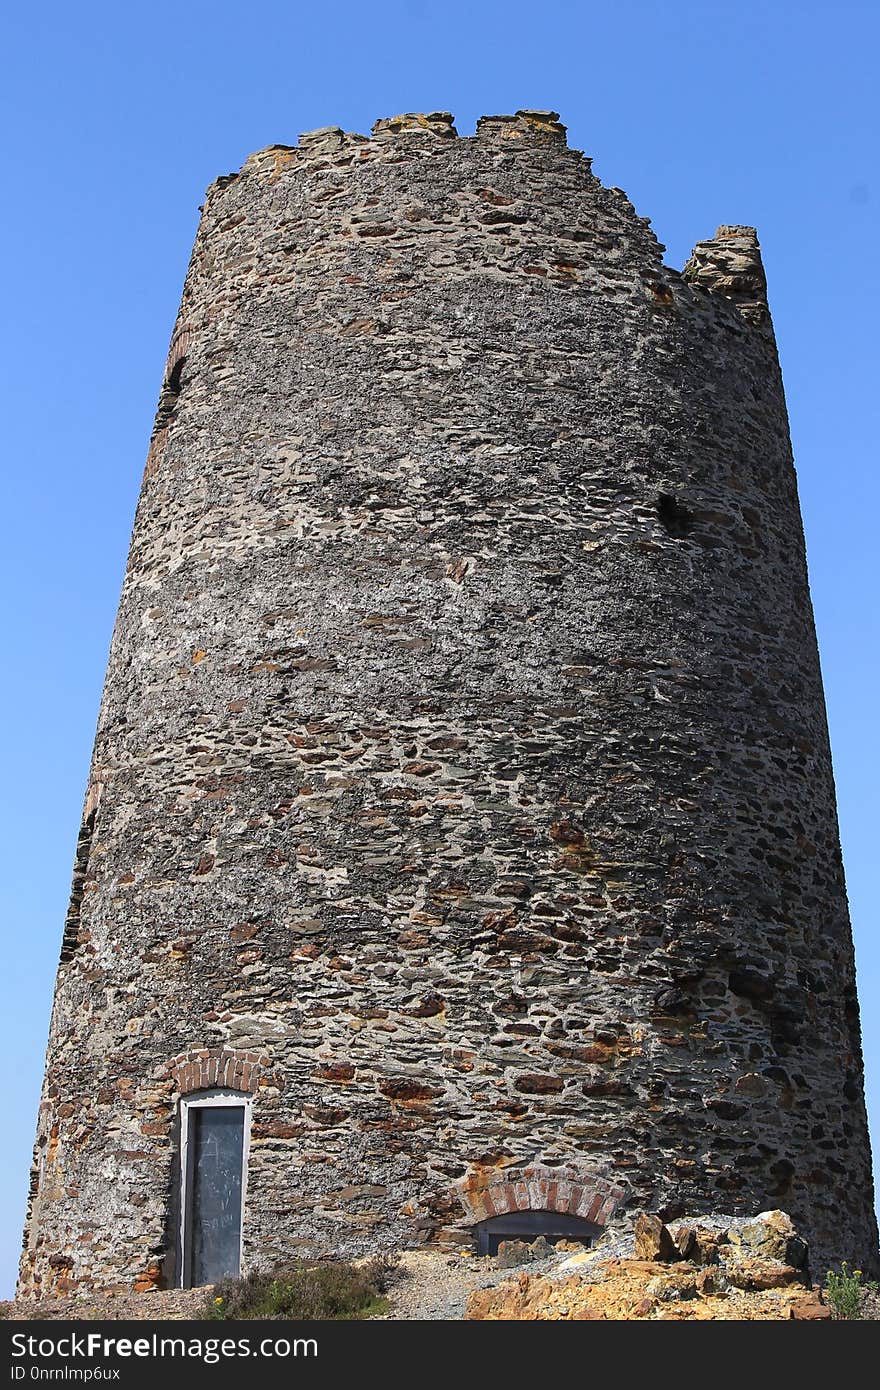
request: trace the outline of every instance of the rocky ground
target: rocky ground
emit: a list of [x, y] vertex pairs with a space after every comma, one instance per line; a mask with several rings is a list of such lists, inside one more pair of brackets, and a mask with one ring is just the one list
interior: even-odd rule
[[[469, 1297], [465, 1317], [480, 1320], [567, 1320], [572, 1319], [655, 1320], [830, 1320], [834, 1315], [821, 1290], [810, 1285], [807, 1246], [784, 1213], [773, 1210], [750, 1220], [722, 1217], [687, 1219], [667, 1228], [658, 1217], [642, 1214], [636, 1219], [634, 1234], [558, 1260], [543, 1269], [527, 1269], [491, 1288], [474, 1291]], [[863, 1317], [878, 1316], [876, 1294], [863, 1297]]]
[[[481, 1257], [431, 1246], [404, 1252], [389, 1292], [388, 1320], [826, 1320], [834, 1316], [820, 1289], [810, 1286], [807, 1248], [783, 1212], [768, 1212], [750, 1220], [718, 1216], [686, 1219], [667, 1227], [656, 1217], [641, 1215], [632, 1234], [607, 1237], [593, 1250], [568, 1244], [550, 1248], [544, 1241], [505, 1243], [497, 1257]], [[198, 1289], [63, 1299], [34, 1303], [0, 1304], [0, 1315], [11, 1319], [172, 1320], [199, 1318], [209, 1290]], [[880, 1295], [866, 1292], [862, 1299], [862, 1318], [880, 1319]]]

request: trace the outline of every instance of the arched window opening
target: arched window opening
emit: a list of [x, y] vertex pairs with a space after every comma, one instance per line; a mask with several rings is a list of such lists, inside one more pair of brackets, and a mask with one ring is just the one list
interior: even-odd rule
[[602, 1232], [602, 1228], [594, 1223], [568, 1213], [537, 1209], [527, 1209], [508, 1212], [479, 1222], [473, 1229], [478, 1253], [485, 1255], [496, 1255], [500, 1241], [517, 1240], [529, 1242], [542, 1235], [552, 1245], [561, 1240], [571, 1240], [590, 1246]]
[[186, 356], [184, 355], [178, 358], [174, 364], [168, 376], [166, 385], [169, 393], [174, 396], [179, 396], [182, 388], [182, 382], [183, 374], [186, 363]]
[[174, 362], [163, 381], [160, 396], [154, 434], [167, 426], [173, 417], [185, 385], [184, 375], [187, 359], [185, 355], [180, 355]]
[[238, 1277], [241, 1271], [241, 1250], [252, 1097], [234, 1091], [216, 1090], [191, 1094], [181, 1099], [180, 1130], [180, 1181], [179, 1282], [181, 1287], [196, 1287], [216, 1282], [225, 1277]]

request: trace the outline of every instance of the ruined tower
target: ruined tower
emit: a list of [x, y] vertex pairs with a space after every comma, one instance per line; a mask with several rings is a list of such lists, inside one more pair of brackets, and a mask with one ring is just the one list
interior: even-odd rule
[[379, 120], [370, 139], [329, 128], [260, 152], [209, 189], [167, 363], [108, 668], [57, 985], [21, 1275], [23, 1293], [204, 1282], [222, 1271], [432, 1239], [492, 1241], [514, 1229], [592, 1236], [644, 1207], [667, 1214], [786, 1208], [810, 1237], [818, 1267], [841, 1256], [870, 1267], [876, 1248], [854, 972], [824, 708], [783, 393], [756, 237], [749, 227], [721, 227], [677, 274], [623, 192], [602, 187], [551, 112], [481, 119], [474, 137], [458, 138], [447, 113]]

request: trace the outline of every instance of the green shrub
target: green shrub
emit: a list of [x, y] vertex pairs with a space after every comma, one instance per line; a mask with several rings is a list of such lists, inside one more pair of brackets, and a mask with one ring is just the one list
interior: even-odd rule
[[862, 1271], [857, 1269], [850, 1271], [847, 1262], [842, 1262], [840, 1274], [829, 1270], [826, 1277], [825, 1293], [837, 1319], [858, 1320], [862, 1318], [861, 1304], [863, 1292], [877, 1292], [878, 1284], [871, 1282], [862, 1283]]
[[391, 1257], [379, 1257], [359, 1267], [341, 1262], [296, 1266], [270, 1274], [254, 1272], [240, 1279], [226, 1279], [214, 1286], [205, 1309], [205, 1316], [212, 1320], [280, 1319], [287, 1320], [352, 1320], [373, 1317], [386, 1311], [387, 1301], [384, 1297], [397, 1262]]

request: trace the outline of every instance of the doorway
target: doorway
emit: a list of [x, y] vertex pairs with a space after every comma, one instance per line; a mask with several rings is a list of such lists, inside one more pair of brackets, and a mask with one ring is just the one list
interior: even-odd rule
[[238, 1277], [241, 1270], [242, 1223], [251, 1100], [229, 1092], [212, 1092], [186, 1098], [181, 1105], [181, 1287], [196, 1287], [215, 1283], [225, 1277]]

